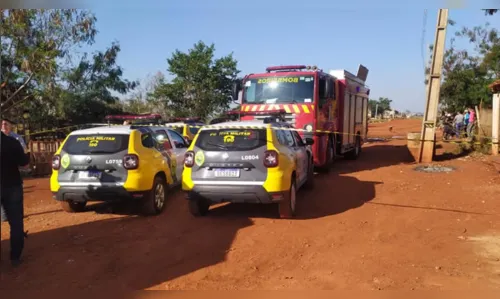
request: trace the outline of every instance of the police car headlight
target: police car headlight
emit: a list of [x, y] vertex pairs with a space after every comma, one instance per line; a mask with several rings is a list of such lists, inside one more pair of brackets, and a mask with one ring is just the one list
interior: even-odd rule
[[308, 132], [312, 132], [313, 130], [313, 126], [310, 124], [309, 124], [305, 126], [305, 130]]

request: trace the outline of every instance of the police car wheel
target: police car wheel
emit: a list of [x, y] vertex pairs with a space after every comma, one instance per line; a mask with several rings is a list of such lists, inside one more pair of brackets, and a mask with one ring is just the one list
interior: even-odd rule
[[310, 189], [314, 188], [314, 163], [312, 159], [311, 159], [308, 164], [308, 173], [306, 183], [304, 184], [304, 188], [306, 189]]
[[61, 201], [61, 206], [63, 210], [70, 213], [81, 212], [85, 210], [86, 202], [82, 202], [66, 201]]
[[295, 180], [293, 177], [291, 184], [288, 198], [279, 203], [279, 210], [280, 218], [285, 219], [293, 218], [295, 216], [296, 206], [296, 187]]
[[144, 214], [149, 215], [156, 215], [160, 214], [163, 210], [165, 206], [166, 196], [166, 184], [164, 180], [160, 177], [155, 177], [155, 178], [152, 190], [149, 192], [148, 196], [143, 204], [143, 210]]
[[206, 201], [202, 199], [189, 199], [188, 202], [189, 210], [192, 215], [196, 217], [203, 216], [207, 215], [209, 210], [210, 204]]

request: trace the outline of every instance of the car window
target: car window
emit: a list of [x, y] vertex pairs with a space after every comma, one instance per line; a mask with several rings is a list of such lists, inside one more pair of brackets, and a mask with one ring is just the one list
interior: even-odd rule
[[237, 151], [242, 151], [255, 149], [267, 145], [266, 133], [266, 129], [241, 129], [227, 128], [229, 129], [209, 130], [203, 130], [198, 133], [198, 137], [196, 142], [196, 146], [204, 150], [215, 151], [222, 151], [226, 150]]
[[187, 146], [187, 145], [183, 137], [176, 132], [172, 130], [170, 130], [170, 136], [171, 134], [172, 141], [176, 146], [178, 148], [186, 148]]
[[297, 131], [293, 131], [292, 135], [293, 135], [294, 138], [297, 145], [300, 146], [304, 146], [305, 144], [299, 133]]
[[274, 130], [278, 141], [281, 145], [287, 145], [287, 141], [283, 130], [280, 129], [282, 128], [278, 128]]
[[63, 150], [69, 154], [75, 155], [92, 154], [110, 154], [120, 152], [128, 149], [129, 135], [121, 134], [90, 134], [86, 135], [70, 135], [64, 145]]
[[287, 130], [281, 130], [285, 133], [284, 134], [286, 140], [286, 144], [284, 145], [292, 147], [296, 145], [295, 144], [293, 136], [291, 131]]
[[155, 146], [155, 142], [151, 133], [144, 133], [146, 134], [142, 134], [141, 138], [142, 144], [144, 147], [149, 148], [154, 148]]
[[[172, 147], [171, 142], [167, 133], [166, 130], [162, 129], [158, 130], [157, 129], [154, 133], [155, 140], [159, 143], [159, 148], [162, 150], [171, 149]], [[166, 145], [165, 147], [165, 143], [167, 143]]]
[[199, 130], [201, 126], [202, 125], [197, 124], [195, 125], [189, 126], [189, 130], [191, 134], [195, 135]]

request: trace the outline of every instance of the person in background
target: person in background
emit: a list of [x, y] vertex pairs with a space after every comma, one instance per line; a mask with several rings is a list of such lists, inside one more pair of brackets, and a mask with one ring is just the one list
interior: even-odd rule
[[6, 135], [12, 137], [18, 141], [21, 145], [26, 153], [27, 150], [27, 147], [25, 142], [23, 138], [11, 130], [14, 123], [11, 120], [4, 118], [3, 117], [1, 127], [1, 131]]
[[470, 140], [474, 139], [473, 138], [475, 128], [475, 124], [476, 120], [475, 112], [474, 108], [469, 108], [469, 118], [467, 128], [467, 135]]
[[464, 127], [466, 131], [466, 133], [465, 133], [467, 137], [469, 137], [467, 133], [467, 129], [469, 121], [470, 114], [468, 109], [465, 109], [464, 114]]
[[456, 138], [460, 138], [461, 137], [464, 124], [464, 115], [459, 111], [454, 118], [454, 119], [455, 133]]
[[1, 203], [5, 211], [10, 228], [10, 258], [13, 266], [18, 266], [21, 262], [21, 256], [24, 246], [24, 240], [25, 236], [24, 227], [23, 183], [19, 168], [21, 166], [29, 165], [29, 153], [25, 153], [21, 145], [16, 139], [1, 132], [1, 145], [0, 149], [1, 163], [0, 191]]
[[[25, 152], [27, 151], [27, 147], [22, 137], [12, 131], [12, 127], [14, 123], [10, 120], [6, 118], [2, 119], [1, 127], [1, 131], [8, 136], [12, 137], [19, 141]], [[3, 222], [7, 221], [7, 217], [2, 204], [0, 207], [1, 217], [1, 221]]]

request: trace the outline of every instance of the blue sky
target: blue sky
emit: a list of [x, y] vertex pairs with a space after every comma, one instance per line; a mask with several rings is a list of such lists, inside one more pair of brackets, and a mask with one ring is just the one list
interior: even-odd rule
[[[407, 109], [420, 112], [424, 110], [425, 91], [422, 54], [422, 35], [425, 27], [424, 54], [427, 60], [427, 47], [434, 39], [438, 6], [457, 7], [465, 3], [466, 9], [451, 9], [449, 17], [458, 23], [453, 27], [449, 27], [447, 37], [450, 38], [455, 30], [463, 26], [475, 26], [490, 22], [492, 27], [500, 28], [500, 15], [486, 17], [479, 7], [492, 7], [498, 0], [475, 1], [473, 9], [467, 1], [420, 1], [416, 4], [401, 5], [402, 1], [366, 1], [352, 0], [343, 6], [331, 0], [317, 1], [275, 0], [231, 1], [223, 0], [205, 1], [201, 0], [169, 1], [94, 1], [86, 1], [85, 6], [93, 11], [98, 19], [97, 25], [99, 32], [92, 50], [103, 50], [114, 41], [119, 41], [122, 49], [117, 62], [125, 69], [125, 77], [129, 79], [140, 79], [160, 71], [167, 74], [167, 59], [175, 49], [186, 51], [200, 40], [209, 44], [214, 42], [218, 57], [233, 52], [242, 73], [261, 72], [269, 65], [292, 64], [305, 64], [316, 65], [324, 70], [335, 69], [346, 69], [355, 73], [359, 64], [363, 64], [370, 69], [367, 81], [373, 98], [381, 96], [392, 98], [394, 108], [403, 110]], [[428, 8], [427, 19], [424, 27], [424, 8]]]

